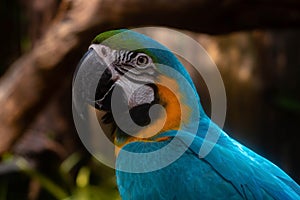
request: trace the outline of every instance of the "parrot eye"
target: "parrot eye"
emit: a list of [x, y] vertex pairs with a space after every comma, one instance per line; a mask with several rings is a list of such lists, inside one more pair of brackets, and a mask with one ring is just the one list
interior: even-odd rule
[[136, 61], [138, 66], [143, 67], [145, 67], [149, 62], [149, 61], [148, 57], [144, 55], [139, 55], [141, 56], [138, 56], [136, 60], [138, 61]]

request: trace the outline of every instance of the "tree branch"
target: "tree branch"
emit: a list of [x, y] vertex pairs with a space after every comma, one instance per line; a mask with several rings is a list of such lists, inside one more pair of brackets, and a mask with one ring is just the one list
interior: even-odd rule
[[256, 3], [252, 1], [230, 0], [217, 1], [213, 0], [192, 0], [188, 1], [182, 0], [155, 0], [151, 1], [131, 0], [91, 0], [87, 1], [81, 0], [72, 1], [63, 1], [64, 4], [54, 23], [33, 50], [16, 61], [2, 79], [0, 83], [0, 154], [7, 151], [49, 101], [58, 89], [62, 81], [69, 80], [70, 83], [76, 65], [92, 38], [97, 34], [108, 29], [144, 25], [159, 25], [185, 29], [213, 34], [222, 34], [240, 30], [246, 30], [262, 28], [300, 28], [300, 0], [277, 0], [271, 1], [263, 0]]

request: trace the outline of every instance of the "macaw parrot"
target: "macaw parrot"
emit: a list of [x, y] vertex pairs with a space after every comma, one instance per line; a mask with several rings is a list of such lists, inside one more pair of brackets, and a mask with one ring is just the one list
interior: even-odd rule
[[[300, 186], [282, 170], [271, 162], [230, 137], [206, 115], [201, 105], [200, 100], [191, 78], [185, 68], [172, 52], [164, 46], [149, 37], [137, 32], [125, 29], [103, 32], [93, 40], [88, 51], [80, 61], [78, 68], [86, 71], [82, 78], [84, 83], [88, 88], [92, 81], [97, 83], [95, 93], [83, 90], [79, 96], [98, 109], [106, 112], [102, 119], [104, 123], [113, 123], [115, 128], [112, 133], [113, 141], [116, 147], [116, 175], [118, 190], [123, 200], [159, 199], [174, 200], [189, 199], [279, 199], [300, 199]], [[207, 155], [199, 156], [200, 147], [206, 142], [205, 136], [209, 130], [218, 134], [219, 138]], [[117, 103], [113, 103], [114, 91], [116, 89]], [[150, 109], [156, 105], [160, 105], [163, 109]], [[127, 130], [123, 129], [124, 124], [129, 126]], [[152, 152], [156, 152], [155, 156], [150, 156]], [[142, 155], [137, 158], [131, 155]], [[155, 167], [150, 170], [149, 166]]]

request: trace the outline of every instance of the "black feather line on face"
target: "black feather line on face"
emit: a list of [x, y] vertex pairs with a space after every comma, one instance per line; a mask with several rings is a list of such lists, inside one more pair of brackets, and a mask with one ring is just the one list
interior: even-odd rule
[[142, 126], [146, 126], [150, 124], [151, 120], [149, 116], [149, 111], [152, 105], [159, 103], [158, 90], [156, 85], [154, 84], [145, 84], [148, 86], [152, 88], [154, 92], [154, 99], [151, 103], [147, 103], [136, 106], [130, 109], [129, 112], [132, 119], [137, 125]]
[[121, 69], [121, 67], [116, 67], [118, 66], [114, 67], [114, 69], [121, 75], [123, 75], [127, 72], [124, 70], [125, 71], [124, 73]]
[[139, 54], [136, 52], [134, 50], [130, 56], [129, 60], [132, 60]]
[[139, 125], [140, 126], [148, 126], [146, 125], [150, 124], [151, 120], [149, 116], [149, 111], [151, 106], [153, 106], [149, 103], [146, 103], [144, 104], [138, 105], [134, 107], [129, 110], [130, 115], [135, 124]]
[[[152, 105], [157, 104], [160, 102], [158, 94], [158, 89], [156, 85], [151, 83], [152, 84], [145, 84], [148, 86], [152, 88], [155, 96], [153, 101], [151, 103], [147, 103], [139, 105], [134, 107], [129, 110], [130, 116], [135, 123], [140, 126], [146, 126], [150, 124], [151, 123], [149, 115], [149, 109], [150, 109]], [[105, 124], [113, 124], [114, 128], [112, 133], [111, 133], [113, 137], [117, 137], [119, 139], [125, 139], [125, 140], [133, 135], [134, 135], [134, 133], [130, 133], [130, 135], [126, 134], [125, 132], [120, 129], [118, 129], [115, 122], [112, 114], [111, 111], [107, 111], [105, 115], [102, 117], [101, 121]], [[153, 117], [155, 118], [159, 117], [159, 113], [157, 113], [158, 115]], [[116, 114], [122, 115], [122, 112], [118, 113]], [[112, 134], [116, 133], [116, 135]], [[117, 131], [114, 130], [117, 129]]]
[[[154, 92], [154, 99], [151, 103], [147, 103], [139, 105], [134, 107], [129, 110], [130, 116], [135, 123], [140, 126], [146, 126], [150, 124], [151, 122], [151, 120], [149, 116], [149, 111], [152, 105], [153, 106], [154, 104], [158, 104], [160, 101], [158, 94], [158, 89], [156, 85], [152, 83], [146, 85], [152, 88]], [[117, 128], [116, 135], [114, 136], [118, 138], [118, 140], [124, 140], [124, 141], [133, 136], [131, 136], [138, 133], [130, 133], [130, 135], [126, 133], [120, 129]], [[157, 116], [153, 116], [155, 120], [157, 118], [158, 118], [160, 113], [157, 113]], [[118, 113], [121, 114], [123, 113]]]

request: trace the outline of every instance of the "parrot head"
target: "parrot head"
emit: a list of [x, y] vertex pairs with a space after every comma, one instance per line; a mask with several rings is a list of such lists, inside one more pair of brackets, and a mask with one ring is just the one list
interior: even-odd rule
[[[107, 112], [102, 118], [103, 123], [112, 123], [117, 128], [113, 131], [115, 143], [121, 146], [129, 141], [140, 140], [150, 140], [160, 133], [172, 130], [176, 130], [184, 128], [188, 129], [197, 125], [194, 120], [199, 120], [199, 113], [205, 115], [200, 103], [199, 97], [197, 93], [194, 85], [188, 73], [174, 54], [164, 46], [152, 39], [140, 33], [124, 29], [105, 32], [97, 36], [92, 42], [88, 51], [80, 61], [77, 72], [80, 80], [84, 86], [79, 94], [84, 99], [97, 109]], [[160, 105], [159, 109], [151, 109], [156, 105]], [[127, 126], [126, 131], [122, 127]]]

